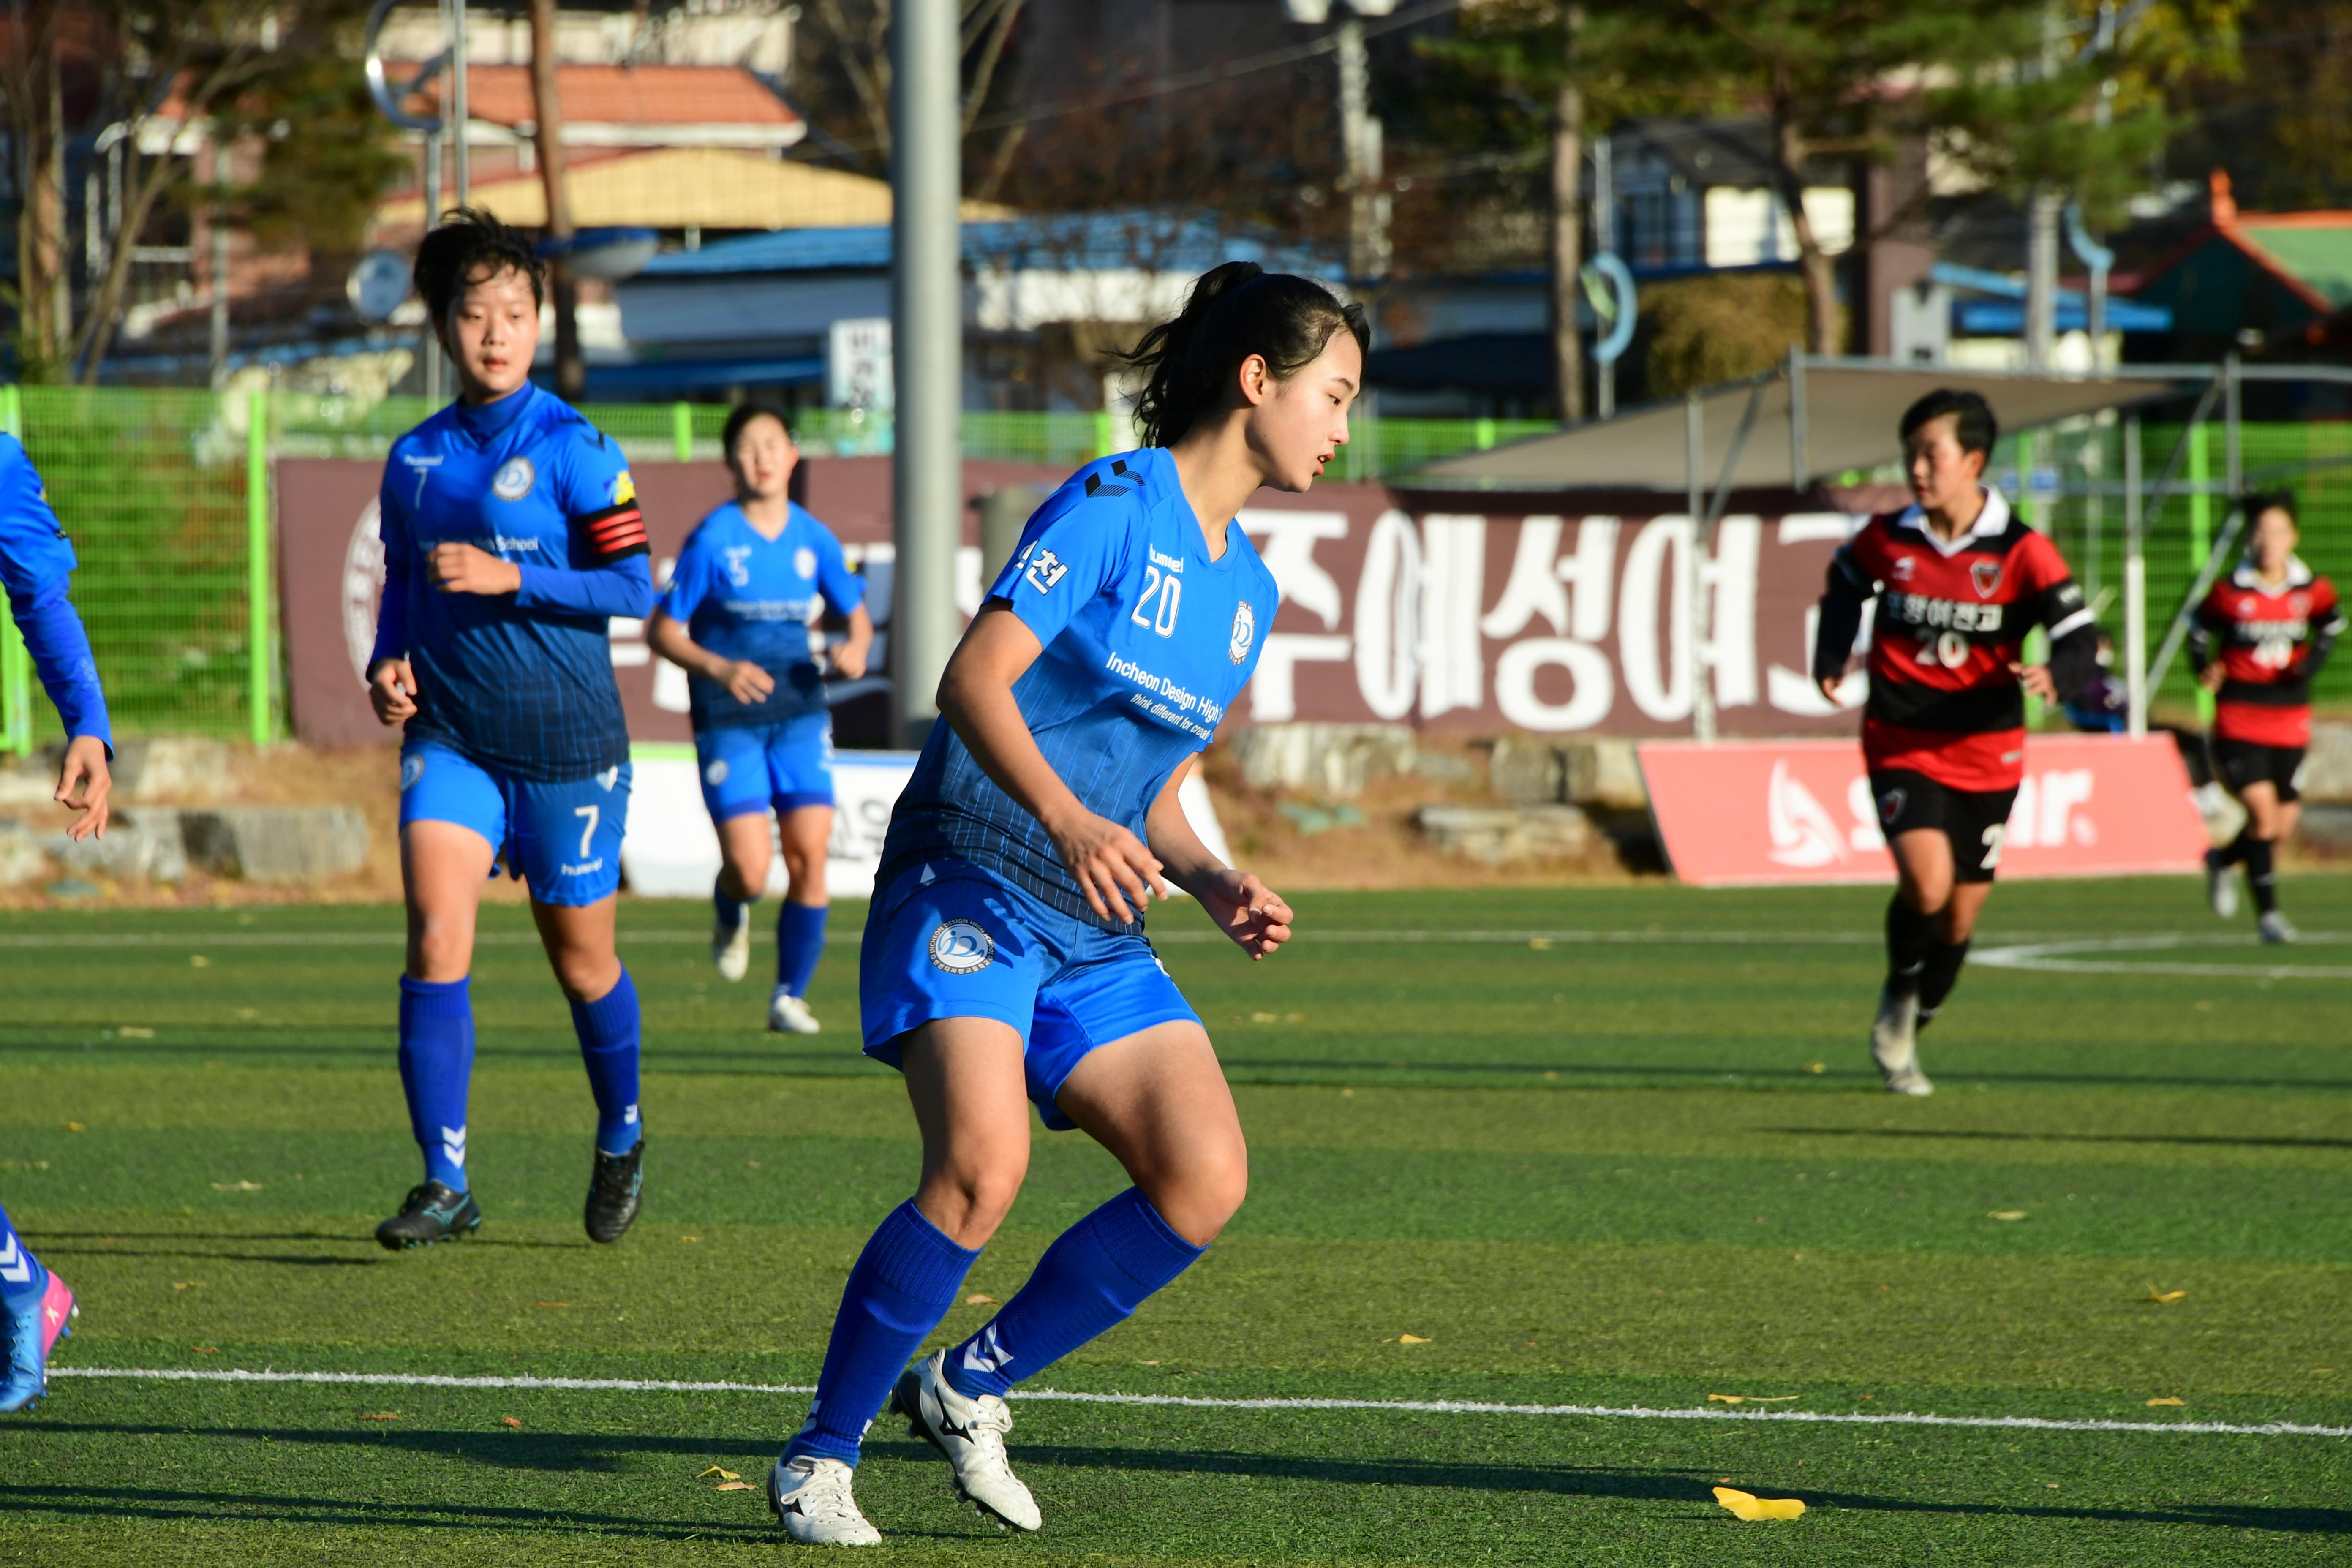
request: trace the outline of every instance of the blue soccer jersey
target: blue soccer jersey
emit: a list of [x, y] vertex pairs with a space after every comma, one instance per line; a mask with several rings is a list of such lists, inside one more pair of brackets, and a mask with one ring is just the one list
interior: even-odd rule
[[[628, 762], [628, 737], [611, 662], [608, 617], [645, 617], [653, 601], [647, 542], [630, 474], [617, 447], [558, 398], [528, 384], [515, 394], [482, 405], [452, 405], [398, 439], [387, 461], [380, 501], [386, 580], [373, 659], [405, 656], [415, 669], [418, 710], [405, 729], [411, 742], [434, 742], [520, 778], [548, 782], [583, 778]], [[429, 578], [428, 560], [436, 545], [467, 542], [520, 566], [521, 586], [512, 596], [446, 593]]]
[[775, 679], [770, 697], [755, 704], [738, 701], [722, 686], [698, 674], [689, 674], [690, 713], [694, 731], [782, 722], [826, 707], [822, 679], [813, 651], [813, 637], [825, 606], [845, 615], [863, 603], [863, 582], [847, 566], [839, 542], [828, 528], [795, 503], [789, 506], [784, 530], [772, 542], [752, 527], [738, 505], [730, 501], [710, 512], [688, 536], [660, 603], [665, 613], [685, 625], [694, 643], [726, 658], [752, 661]]
[[[1029, 521], [1017, 552], [990, 590], [1036, 633], [1044, 649], [1012, 692], [1047, 763], [1088, 809], [1144, 837], [1147, 812], [1178, 766], [1207, 745], [1225, 710], [1249, 680], [1277, 605], [1276, 582], [1240, 529], [1224, 521], [1226, 550], [1213, 561], [1167, 450], [1151, 447], [1090, 463], [1056, 491]], [[1005, 879], [1067, 913], [1120, 931], [1094, 914], [1040, 824], [989, 778], [945, 721], [936, 723], [890, 821], [877, 886], [917, 858], [948, 855]]]
[[68, 739], [92, 735], [110, 746], [110, 726], [103, 694], [84, 628], [68, 597], [70, 574], [78, 564], [71, 544], [48, 503], [45, 487], [19, 440], [0, 433], [0, 584], [45, 689], [57, 707]]

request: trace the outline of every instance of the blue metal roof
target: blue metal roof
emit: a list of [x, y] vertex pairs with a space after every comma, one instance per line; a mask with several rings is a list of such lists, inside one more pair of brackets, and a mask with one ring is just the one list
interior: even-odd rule
[[[1985, 269], [1937, 262], [1929, 274], [1933, 282], [1993, 298], [1954, 302], [1955, 322], [1964, 333], [1974, 335], [2018, 335], [2022, 333], [2028, 285], [2023, 279]], [[2168, 308], [2145, 304], [2111, 295], [2106, 302], [2105, 323], [2110, 330], [2124, 332], [2164, 332], [2172, 330], [2172, 313]], [[2060, 289], [2056, 302], [2056, 328], [2060, 331], [2087, 330], [2089, 310], [2084, 291]]]
[[[1046, 215], [961, 225], [961, 256], [966, 266], [1072, 270], [1105, 270], [1139, 267], [1160, 271], [1202, 271], [1228, 260], [1254, 260], [1272, 269], [1336, 279], [1345, 271], [1339, 259], [1305, 247], [1286, 246], [1224, 228], [1208, 215], [1131, 209], [1097, 213]], [[787, 229], [734, 238], [654, 258], [638, 277], [678, 278], [829, 270], [886, 270], [892, 262], [891, 230], [887, 225], [855, 227]]]

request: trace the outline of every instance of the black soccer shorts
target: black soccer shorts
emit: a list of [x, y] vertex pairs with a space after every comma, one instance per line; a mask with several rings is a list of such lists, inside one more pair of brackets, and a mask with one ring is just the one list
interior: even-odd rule
[[2217, 738], [2212, 742], [2215, 762], [2229, 790], [2242, 795], [2248, 784], [2267, 782], [2273, 785], [2280, 804], [2293, 803], [2300, 799], [2295, 779], [2306, 755], [2306, 748], [2273, 746], [2249, 741]]
[[1957, 882], [1982, 883], [1993, 881], [2004, 845], [2008, 819], [2018, 790], [1978, 792], [1957, 790], [1910, 769], [1892, 769], [1870, 773], [1870, 782], [1883, 832], [1890, 840], [1904, 832], [1940, 828], [1951, 842]]

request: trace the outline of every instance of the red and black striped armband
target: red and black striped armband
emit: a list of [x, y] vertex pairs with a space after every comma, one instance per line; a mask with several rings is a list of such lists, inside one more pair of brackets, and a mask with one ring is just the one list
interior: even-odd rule
[[650, 545], [639, 505], [633, 499], [573, 519], [571, 525], [599, 565], [607, 565], [628, 557], [650, 554]]

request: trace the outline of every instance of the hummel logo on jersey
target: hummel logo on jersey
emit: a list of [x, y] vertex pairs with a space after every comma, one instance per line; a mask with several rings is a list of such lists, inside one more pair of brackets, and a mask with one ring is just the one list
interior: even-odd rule
[[1122, 459], [1115, 459], [1111, 466], [1111, 473], [1127, 483], [1107, 485], [1101, 474], [1088, 475], [1084, 486], [1087, 495], [1090, 498], [1101, 495], [1115, 497], [1124, 496], [1137, 487], [1137, 480], [1129, 472]]
[[11, 1236], [0, 1242], [0, 1279], [12, 1284], [25, 1284], [31, 1279], [32, 1261], [29, 1255], [21, 1249], [15, 1236]]
[[2001, 578], [2001, 564], [1997, 561], [1979, 561], [1970, 563], [1969, 572], [1971, 583], [1980, 598], [1990, 598], [1999, 588]]
[[1035, 554], [1024, 574], [1026, 580], [1042, 594], [1049, 592], [1069, 571], [1067, 564], [1060, 562], [1052, 551], [1042, 551]]
[[1916, 569], [1916, 559], [1907, 555], [1895, 559], [1889, 574], [1891, 579], [1897, 582], [1907, 582], [1911, 579]]

